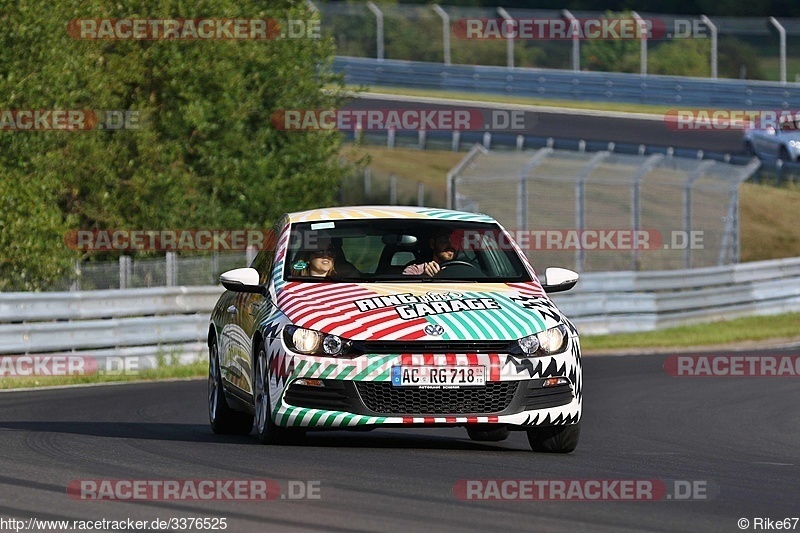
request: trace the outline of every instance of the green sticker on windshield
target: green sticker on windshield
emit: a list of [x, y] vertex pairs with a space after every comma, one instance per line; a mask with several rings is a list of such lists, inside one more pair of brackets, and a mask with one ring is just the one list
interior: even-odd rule
[[292, 266], [293, 269], [298, 270], [304, 270], [308, 265], [308, 263], [302, 260], [297, 260]]

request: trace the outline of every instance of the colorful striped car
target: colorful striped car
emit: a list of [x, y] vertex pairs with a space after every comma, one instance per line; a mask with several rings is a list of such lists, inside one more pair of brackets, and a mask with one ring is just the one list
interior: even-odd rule
[[258, 254], [250, 267], [225, 272], [220, 279], [226, 289], [213, 310], [209, 330], [209, 418], [214, 433], [250, 434], [254, 425], [262, 443], [292, 442], [303, 437], [308, 429], [371, 429], [383, 427], [465, 427], [472, 440], [501, 441], [513, 430], [525, 430], [533, 451], [571, 453], [579, 440], [582, 399], [582, 375], [579, 339], [575, 328], [546, 295], [573, 287], [579, 275], [566, 269], [547, 268], [542, 285], [522, 251], [499, 223], [486, 215], [429, 208], [368, 206], [323, 209], [286, 214], [274, 228], [274, 237]]

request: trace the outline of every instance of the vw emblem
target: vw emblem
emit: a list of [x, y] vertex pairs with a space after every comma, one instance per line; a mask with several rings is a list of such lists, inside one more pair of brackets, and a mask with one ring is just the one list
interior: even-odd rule
[[443, 334], [445, 330], [443, 326], [436, 324], [429, 324], [425, 326], [424, 331], [427, 335], [435, 336], [439, 336]]

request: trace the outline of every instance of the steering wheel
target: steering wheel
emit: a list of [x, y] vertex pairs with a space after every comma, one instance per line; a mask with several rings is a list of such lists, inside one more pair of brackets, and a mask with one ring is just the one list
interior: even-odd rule
[[461, 265], [470, 267], [474, 269], [478, 268], [477, 266], [469, 262], [461, 260], [449, 260], [451, 261], [446, 261], [440, 264], [440, 269], [444, 269], [450, 266], [457, 265]]

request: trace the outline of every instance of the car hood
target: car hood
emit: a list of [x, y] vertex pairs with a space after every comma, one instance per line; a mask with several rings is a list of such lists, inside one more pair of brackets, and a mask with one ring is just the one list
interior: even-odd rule
[[538, 283], [483, 283], [455, 285], [451, 283], [329, 283], [287, 282], [276, 293], [279, 309], [296, 325], [355, 340], [405, 341], [416, 340], [513, 340], [553, 327], [562, 321], [561, 314], [547, 297]]

